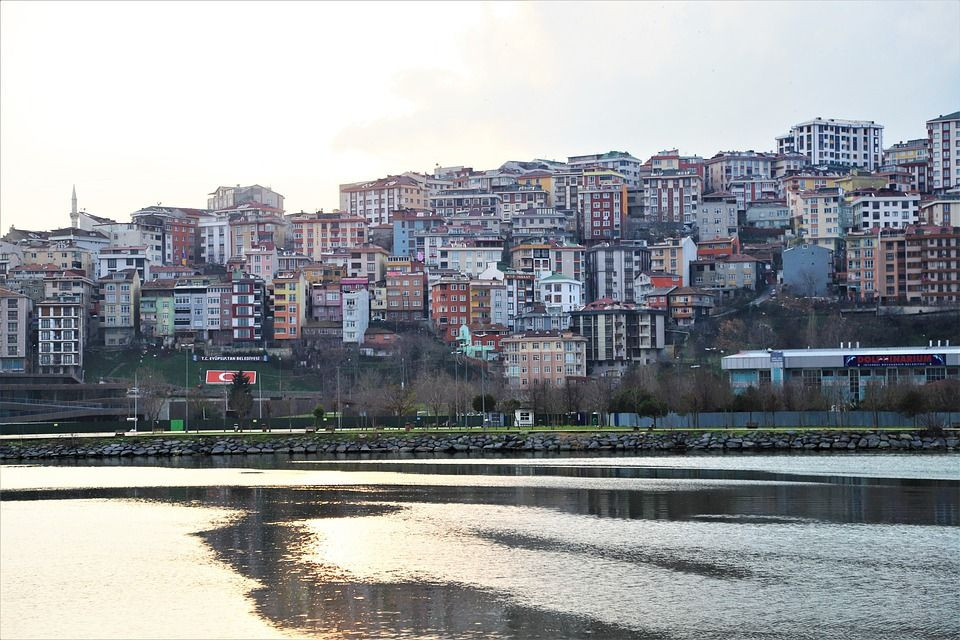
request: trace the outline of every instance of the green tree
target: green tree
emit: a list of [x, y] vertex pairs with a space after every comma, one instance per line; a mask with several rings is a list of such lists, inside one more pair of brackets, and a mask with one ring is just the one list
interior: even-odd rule
[[323, 421], [325, 413], [324, 407], [318, 403], [311, 412], [314, 418], [314, 424], [315, 428], [319, 429]]
[[229, 393], [229, 406], [238, 419], [241, 428], [252, 412], [253, 400], [249, 375], [243, 371], [239, 371], [233, 378]]
[[490, 394], [476, 395], [472, 401], [472, 406], [475, 412], [483, 412], [481, 411], [491, 412], [495, 411], [496, 403], [496, 399]]

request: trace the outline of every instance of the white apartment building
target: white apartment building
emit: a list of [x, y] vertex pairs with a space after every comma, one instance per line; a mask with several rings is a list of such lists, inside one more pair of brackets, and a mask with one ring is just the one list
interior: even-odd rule
[[537, 280], [536, 285], [537, 301], [542, 302], [548, 312], [556, 312], [568, 314], [583, 307], [584, 302], [583, 282], [558, 274], [547, 274]]
[[79, 298], [64, 295], [62, 298], [45, 300], [37, 305], [38, 329], [38, 352], [39, 374], [52, 374], [73, 375], [82, 379], [83, 371], [84, 327], [85, 317], [83, 305]]
[[503, 252], [503, 246], [488, 247], [484, 246], [476, 246], [465, 244], [449, 244], [439, 247], [436, 260], [427, 262], [428, 266], [459, 271], [472, 277], [476, 277], [489, 266], [495, 266], [501, 260]]
[[632, 156], [629, 152], [619, 151], [610, 151], [605, 153], [582, 155], [569, 157], [567, 163], [572, 170], [583, 170], [590, 167], [602, 167], [614, 170], [622, 175], [628, 189], [640, 189], [643, 185], [642, 179], [645, 172], [642, 161]]
[[[95, 230], [109, 238], [111, 247], [142, 247], [146, 258], [153, 264], [164, 264], [164, 236], [162, 227], [142, 225], [133, 223], [111, 223], [113, 224], [98, 225]], [[106, 276], [107, 272], [98, 272], [97, 277]]]
[[115, 272], [132, 268], [137, 270], [141, 282], [150, 281], [150, 264], [162, 264], [162, 262], [155, 262], [149, 257], [151, 253], [147, 248], [142, 246], [112, 246], [101, 249], [98, 259], [98, 267], [97, 272], [100, 279], [104, 278]]
[[883, 143], [882, 138], [883, 126], [871, 121], [833, 119], [817, 118], [794, 125], [788, 134], [777, 137], [778, 153], [798, 152], [806, 155], [810, 163], [817, 166], [830, 164], [864, 168], [870, 171], [876, 171], [882, 164]]
[[211, 214], [199, 218], [198, 225], [198, 231], [200, 238], [200, 261], [207, 264], [226, 264], [233, 254], [228, 216], [224, 215], [215, 215]]
[[854, 196], [850, 203], [853, 226], [857, 229], [886, 228], [904, 228], [910, 225], [917, 224], [919, 215], [920, 194], [916, 194], [890, 190], [876, 190], [867, 192]]
[[363, 344], [365, 333], [369, 325], [370, 311], [370, 294], [365, 288], [352, 291], [343, 291], [342, 296], [342, 342]]
[[960, 186], [960, 111], [959, 111], [927, 121], [928, 140], [930, 153], [928, 163], [928, 180], [933, 191], [940, 192], [946, 191]]
[[340, 184], [340, 210], [353, 215], [364, 217], [372, 225], [388, 224], [392, 212], [408, 208], [423, 208], [428, 205], [427, 198], [421, 183], [411, 177], [401, 176], [388, 176], [374, 181], [344, 184]]
[[31, 329], [31, 315], [33, 307], [33, 301], [27, 296], [4, 289], [0, 289], [0, 341], [0, 373], [24, 373], [27, 369], [29, 358], [28, 348], [29, 343], [28, 337]]

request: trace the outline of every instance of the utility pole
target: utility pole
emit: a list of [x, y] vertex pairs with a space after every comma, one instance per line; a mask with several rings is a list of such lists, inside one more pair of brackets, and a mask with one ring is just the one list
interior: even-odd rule
[[337, 396], [337, 417], [338, 429], [342, 431], [342, 409], [341, 402], [340, 379], [340, 368], [339, 364], [336, 368]]
[[186, 344], [184, 345], [185, 361], [185, 376], [184, 399], [185, 403], [184, 428], [185, 433], [189, 431], [189, 363], [189, 358], [187, 354]]
[[138, 371], [135, 371], [134, 403], [135, 404], [134, 411], [134, 430], [136, 434], [138, 431], [138, 400], [139, 396], [138, 375]]

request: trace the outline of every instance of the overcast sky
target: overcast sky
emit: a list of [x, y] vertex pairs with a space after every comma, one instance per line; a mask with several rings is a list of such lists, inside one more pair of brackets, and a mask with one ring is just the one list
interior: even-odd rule
[[56, 2], [0, 2], [0, 229], [68, 226], [70, 188], [75, 182], [82, 209], [125, 221], [131, 212], [153, 203], [204, 208], [207, 194], [220, 185], [260, 183], [285, 195], [288, 212], [338, 206], [338, 184], [412, 170], [428, 171], [437, 164], [493, 168], [510, 159], [554, 158], [619, 148], [643, 159], [665, 147], [709, 157], [721, 149], [769, 150], [790, 125], [816, 116], [874, 120], [885, 125], [885, 144], [925, 136], [924, 120], [960, 109], [960, 2], [774, 3], [622, 3], [424, 4]]

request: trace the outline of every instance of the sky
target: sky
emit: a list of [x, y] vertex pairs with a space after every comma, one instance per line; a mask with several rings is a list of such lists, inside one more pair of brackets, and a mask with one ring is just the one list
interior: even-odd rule
[[494, 169], [507, 160], [552, 159], [617, 149], [644, 159], [664, 148], [709, 157], [722, 150], [769, 150], [790, 125], [816, 117], [874, 120], [885, 126], [884, 144], [925, 136], [925, 120], [960, 109], [960, 2], [694, 3], [468, 3], [28, 2], [5, 0], [0, 3], [0, 228], [47, 229], [69, 225], [70, 190], [75, 183], [81, 209], [119, 220], [147, 205], [206, 207], [206, 196], [220, 185], [261, 184], [284, 194], [288, 211], [337, 208], [339, 184], [452, 164]]

